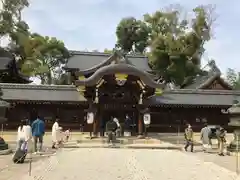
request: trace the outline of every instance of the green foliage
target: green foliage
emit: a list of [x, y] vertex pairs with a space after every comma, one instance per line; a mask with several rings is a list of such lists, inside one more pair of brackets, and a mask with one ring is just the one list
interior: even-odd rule
[[232, 85], [235, 90], [240, 90], [240, 72], [236, 72], [236, 71], [230, 68], [228, 68], [227, 73], [227, 81], [228, 81], [230, 85]]
[[113, 52], [113, 50], [106, 49], [105, 48], [103, 52], [106, 53], [112, 54]]
[[149, 31], [148, 27], [141, 21], [139, 20], [137, 20], [133, 17], [129, 17], [121, 20], [117, 27], [116, 31], [117, 39], [117, 44], [116, 46], [121, 49], [125, 51], [124, 52], [128, 53], [133, 51], [143, 53], [147, 45], [147, 42]]
[[24, 8], [29, 6], [28, 0], [1, 0], [2, 5], [2, 9], [0, 11], [0, 35], [1, 37], [7, 35], [8, 35], [14, 31], [19, 25], [21, 21], [21, 12]]
[[30, 75], [39, 76], [42, 81], [43, 84], [51, 84], [52, 82], [52, 76], [54, 76], [55, 70], [57, 68], [66, 63], [66, 61], [69, 55], [68, 51], [65, 47], [63, 42], [56, 39], [57, 38], [44, 37], [40, 35], [37, 34], [33, 34], [29, 40], [28, 45], [29, 43], [29, 47], [25, 50], [28, 51], [30, 56], [23, 61], [22, 66], [22, 72], [23, 72]]
[[164, 11], [157, 11], [152, 14], [145, 14], [143, 20], [137, 20], [133, 17], [129, 18], [125, 18], [121, 20], [117, 27], [116, 33], [117, 39], [117, 46], [127, 52], [137, 51], [142, 53], [149, 49], [148, 55], [150, 60], [150, 64], [157, 74], [163, 78], [167, 82], [171, 82], [177, 85], [181, 85], [186, 78], [193, 77], [201, 73], [200, 67], [202, 54], [204, 53], [204, 43], [210, 40], [211, 34], [210, 35], [213, 18], [212, 16], [213, 10], [212, 6], [200, 6], [193, 9], [193, 13], [195, 16], [191, 19], [188, 17], [182, 19], [182, 14], [178, 10]]
[[65, 63], [66, 63], [66, 59], [69, 55], [68, 51], [65, 47], [64, 42], [60, 41], [53, 37], [45, 37], [35, 33], [30, 33], [28, 24], [21, 19], [21, 13], [24, 8], [29, 6], [28, 0], [2, 0], [3, 4], [3, 8], [0, 12], [0, 37], [10, 37], [10, 42], [8, 46], [8, 50], [16, 57], [23, 73], [30, 76], [39, 76], [43, 83], [51, 84], [53, 80], [53, 76], [56, 74], [55, 69]]

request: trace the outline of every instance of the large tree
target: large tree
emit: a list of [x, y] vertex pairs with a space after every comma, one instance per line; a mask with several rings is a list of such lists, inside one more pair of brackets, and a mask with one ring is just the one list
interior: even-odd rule
[[25, 59], [22, 65], [22, 71], [26, 74], [37, 76], [40, 78], [43, 84], [50, 84], [54, 83], [54, 79], [58, 78], [59, 74], [63, 73], [61, 66], [66, 63], [66, 61], [69, 55], [68, 51], [65, 47], [63, 42], [56, 39], [57, 38], [44, 37], [38, 34], [32, 34], [30, 39], [29, 39], [31, 48], [26, 50], [34, 51], [29, 53], [33, 55], [33, 57], [31, 58]]
[[227, 81], [228, 81], [230, 85], [232, 85], [234, 89], [239, 90], [240, 90], [240, 72], [236, 72], [234, 69], [228, 68], [226, 75]]
[[[1, 38], [7, 35], [9, 35], [13, 33], [19, 29], [19, 27], [25, 24], [26, 26], [26, 23], [22, 20], [21, 15], [21, 13], [24, 8], [29, 6], [28, 0], [1, 0], [2, 7], [0, 11], [0, 36]], [[26, 29], [28, 29], [27, 27]]]
[[0, 12], [0, 38], [8, 37], [10, 38], [10, 42], [8, 46], [9, 51], [14, 54], [23, 73], [30, 76], [38, 76], [44, 84], [49, 84], [53, 83], [56, 78], [61, 76], [58, 75], [62, 72], [61, 65], [65, 63], [68, 56], [68, 52], [63, 42], [51, 37], [45, 36], [45, 37], [38, 34], [30, 32], [28, 24], [22, 20], [21, 15], [23, 8], [28, 7], [29, 4], [27, 0], [2, 0], [3, 6]]
[[[152, 14], [145, 14], [143, 20], [137, 20], [134, 18], [126, 18], [121, 21], [117, 27], [116, 33], [118, 41], [117, 42], [117, 46], [127, 52], [137, 51], [142, 52], [149, 51], [147, 54], [149, 55], [150, 63], [157, 74], [166, 82], [171, 82], [177, 85], [181, 85], [186, 78], [195, 76], [201, 72], [200, 68], [202, 55], [204, 52], [204, 47], [205, 42], [209, 41], [211, 36], [211, 29], [214, 18], [212, 6], [200, 6], [193, 9], [194, 18], [187, 17], [183, 18], [181, 11], [173, 9], [171, 10], [165, 10], [157, 11]], [[137, 44], [141, 44], [140, 48], [136, 50]]]
[[117, 42], [116, 46], [121, 49], [125, 52], [127, 53], [132, 52], [136, 52], [143, 53], [146, 47], [147, 47], [147, 43], [149, 31], [148, 27], [145, 24], [145, 23], [139, 20], [137, 20], [133, 17], [129, 17], [127, 18], [123, 18], [120, 22], [117, 27], [116, 33], [117, 37]]

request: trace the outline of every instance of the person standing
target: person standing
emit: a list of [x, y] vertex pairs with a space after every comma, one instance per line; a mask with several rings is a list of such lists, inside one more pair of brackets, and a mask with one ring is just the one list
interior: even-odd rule
[[[43, 137], [45, 133], [45, 124], [43, 120], [38, 116], [36, 120], [35, 119], [33, 123], [32, 124], [32, 134], [34, 142], [34, 152], [36, 153], [38, 151], [42, 151], [43, 141]], [[39, 148], [38, 150], [37, 145], [39, 142]]]
[[203, 151], [206, 152], [210, 147], [210, 136], [209, 138], [211, 131], [211, 130], [206, 123], [203, 128], [201, 130], [200, 136], [202, 143], [203, 147]]
[[21, 122], [21, 123], [19, 127], [18, 126], [17, 137], [17, 148], [15, 149], [20, 149], [22, 145], [24, 142], [24, 130], [23, 132], [24, 125], [22, 121]]
[[125, 135], [123, 136], [131, 136], [131, 126], [132, 122], [131, 124], [131, 119], [127, 113], [124, 124], [124, 133]]
[[23, 127], [24, 143], [22, 148], [25, 149], [27, 149], [27, 145], [29, 149], [29, 143], [31, 142], [32, 136], [32, 129], [30, 125], [30, 121], [28, 120], [26, 120], [26, 125], [24, 126]]
[[112, 120], [117, 124], [117, 130], [116, 131], [117, 137], [120, 137], [121, 133], [121, 126], [117, 118], [116, 117]]
[[184, 146], [185, 151], [187, 151], [187, 150], [190, 145], [191, 151], [192, 153], [193, 151], [193, 132], [192, 128], [190, 124], [188, 124], [188, 126], [185, 130], [185, 135], [184, 133], [186, 142], [185, 148]]
[[55, 122], [52, 127], [52, 149], [55, 149], [56, 147], [56, 146], [60, 140], [60, 131], [59, 122], [58, 124], [59, 120], [60, 119], [56, 118]]
[[217, 134], [216, 132], [219, 146], [219, 154], [217, 155], [221, 156], [224, 156], [224, 148], [226, 141], [226, 132], [224, 128], [220, 127], [217, 131]]

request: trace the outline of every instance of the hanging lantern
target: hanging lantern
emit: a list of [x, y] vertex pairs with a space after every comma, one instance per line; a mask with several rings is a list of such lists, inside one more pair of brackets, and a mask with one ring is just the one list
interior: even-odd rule
[[94, 113], [92, 112], [88, 112], [87, 115], [87, 123], [89, 124], [93, 124], [94, 120]]
[[115, 74], [115, 79], [118, 85], [122, 86], [123, 85], [124, 85], [127, 79], [128, 75], [126, 74]]
[[151, 121], [151, 117], [149, 113], [145, 113], [143, 117], [144, 124], [146, 125], [150, 125]]

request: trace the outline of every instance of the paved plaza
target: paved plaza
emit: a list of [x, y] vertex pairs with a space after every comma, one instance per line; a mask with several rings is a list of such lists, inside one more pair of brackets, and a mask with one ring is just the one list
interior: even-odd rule
[[85, 149], [63, 150], [50, 158], [35, 163], [31, 178], [26, 173], [20, 177], [20, 175], [13, 176], [8, 180], [16, 180], [17, 178], [23, 180], [73, 180], [77, 179], [92, 180], [97, 180], [101, 179], [108, 180], [157, 180], [161, 179], [166, 180], [203, 180], [207, 179], [212, 180], [232, 180], [236, 179], [235, 173], [232, 172], [213, 163], [203, 161], [199, 158], [188, 153], [184, 153], [179, 151], [165, 150], [153, 150], [131, 149], [97, 148], [89, 149], [83, 148]]
[[[43, 180], [48, 179], [57, 180], [66, 179], [64, 180], [73, 179], [96, 180], [100, 179], [113, 180], [118, 179], [124, 180], [161, 179], [191, 179], [198, 180], [202, 179], [221, 180], [236, 179], [234, 172], [236, 168], [236, 157], [232, 156], [219, 157], [216, 153], [203, 153], [201, 150], [201, 146], [195, 146], [195, 153], [185, 152], [174, 150], [130, 149], [98, 148], [100, 147], [91, 148], [94, 144], [90, 143], [85, 145], [85, 149], [62, 149], [58, 150], [56, 155], [54, 155], [49, 158], [39, 156], [34, 158], [32, 173], [31, 177], [28, 176], [29, 163], [27, 162], [21, 165], [16, 165], [12, 163], [11, 158], [12, 155], [4, 156], [0, 156], [0, 180], [14, 180], [18, 179], [23, 180]], [[165, 142], [157, 145], [159, 146], [174, 143], [182, 148], [184, 141], [176, 139], [174, 136], [164, 136], [158, 139], [164, 138]], [[47, 137], [45, 143], [47, 149], [51, 143]], [[79, 134], [71, 138], [73, 141], [79, 139]], [[143, 144], [144, 147], [149, 145], [158, 146], [155, 144]], [[14, 143], [9, 146], [15, 147]], [[79, 144], [83, 147], [84, 143]]]

